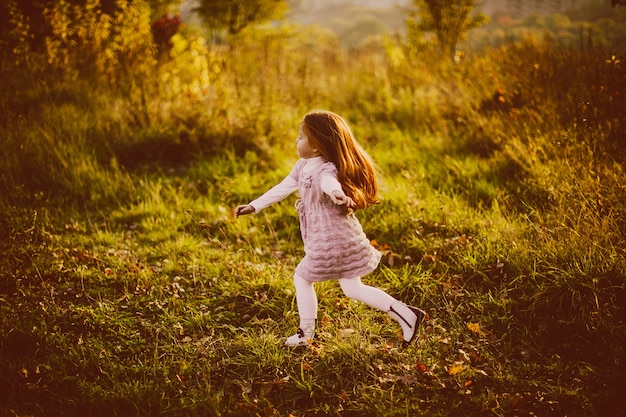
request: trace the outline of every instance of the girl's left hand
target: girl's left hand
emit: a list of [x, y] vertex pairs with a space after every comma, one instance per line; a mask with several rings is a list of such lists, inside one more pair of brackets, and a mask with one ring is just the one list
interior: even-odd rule
[[241, 205], [237, 207], [236, 207], [234, 211], [236, 217], [238, 217], [242, 215], [245, 215], [250, 214], [255, 212], [255, 208], [253, 206], [249, 205]]
[[338, 205], [344, 205], [348, 208], [353, 208], [357, 205], [356, 204], [352, 198], [344, 194], [343, 192], [339, 191], [335, 191], [330, 195], [332, 202]]

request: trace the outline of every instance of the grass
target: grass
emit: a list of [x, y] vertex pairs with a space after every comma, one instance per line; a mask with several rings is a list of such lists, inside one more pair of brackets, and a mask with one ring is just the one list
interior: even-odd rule
[[[297, 317], [290, 274], [300, 256], [295, 218], [287, 202], [256, 217], [235, 219], [230, 211], [236, 202], [248, 199], [255, 192], [243, 181], [267, 176], [241, 169], [247, 161], [218, 159], [197, 161], [186, 176], [154, 176], [142, 179], [136, 202], [107, 212], [53, 213], [54, 209], [23, 217], [23, 228], [11, 234], [24, 253], [14, 253], [3, 298], [3, 391], [14, 415], [156, 415], [448, 415], [452, 413], [507, 415], [529, 411], [546, 415], [597, 413], [589, 397], [594, 387], [580, 386], [579, 381], [607, 380], [597, 374], [597, 364], [583, 362], [594, 346], [584, 335], [621, 330], [602, 328], [620, 308], [609, 289], [622, 288], [618, 276], [601, 276], [622, 267], [619, 254], [602, 240], [592, 250], [572, 244], [580, 225], [558, 225], [546, 215], [535, 212], [519, 216], [507, 214], [497, 205], [476, 208], [463, 196], [440, 194], [424, 185], [415, 189], [404, 170], [386, 169], [387, 198], [380, 206], [363, 213], [365, 229], [385, 248], [385, 266], [366, 279], [402, 299], [427, 309], [433, 318], [423, 328], [419, 348], [401, 350], [396, 326], [383, 314], [344, 298], [335, 282], [318, 285], [321, 313], [317, 340], [310, 348], [291, 350], [282, 345], [281, 338], [297, 326]], [[399, 141], [400, 155], [433, 155], [432, 144]], [[233, 179], [191, 186], [206, 174], [224, 178], [236, 171]], [[457, 175], [444, 166], [433, 172], [434, 163], [428, 170], [440, 176]], [[580, 351], [565, 349], [557, 338], [567, 337]], [[613, 225], [604, 217], [596, 230], [609, 232]], [[384, 162], [395, 150], [388, 146], [377, 160]], [[596, 329], [572, 328], [587, 322]], [[613, 358], [621, 356], [621, 347], [614, 346]], [[582, 251], [589, 257], [575, 262]]]
[[[148, 91], [151, 100], [141, 105], [114, 89], [103, 93], [98, 84], [41, 79], [33, 85], [26, 76], [19, 100], [15, 102], [5, 86], [0, 104], [4, 120], [16, 120], [2, 129], [0, 248], [0, 415], [15, 416], [352, 416], [438, 416], [461, 415], [524, 416], [623, 416], [625, 277], [623, 199], [623, 153], [619, 152], [622, 67], [611, 61], [607, 72], [605, 50], [559, 52], [558, 44], [523, 42], [471, 58], [457, 67], [408, 61], [403, 44], [390, 41], [348, 53], [335, 50], [327, 34], [280, 28], [248, 33], [232, 51], [192, 49], [212, 64], [210, 92], [194, 97]], [[231, 209], [256, 197], [285, 176], [295, 161], [293, 140], [301, 114], [314, 107], [329, 107], [351, 119], [356, 134], [383, 172], [383, 202], [358, 214], [368, 235], [383, 253], [381, 267], [363, 280], [431, 313], [415, 346], [402, 350], [397, 325], [384, 314], [344, 297], [335, 281], [317, 285], [320, 313], [315, 343], [303, 349], [287, 349], [282, 341], [298, 324], [291, 274], [303, 254], [292, 197], [256, 216], [235, 218]], [[509, 95], [487, 106], [493, 89], [511, 90], [534, 79], [537, 97], [518, 108], [508, 105]], [[589, 96], [586, 109], [552, 111]], [[317, 61], [300, 41], [324, 47]], [[567, 81], [567, 67], [590, 68]], [[589, 79], [605, 86], [606, 95], [589, 86]], [[179, 71], [181, 85], [195, 76]], [[273, 35], [289, 32], [289, 42]], [[526, 63], [537, 60], [540, 70]]]

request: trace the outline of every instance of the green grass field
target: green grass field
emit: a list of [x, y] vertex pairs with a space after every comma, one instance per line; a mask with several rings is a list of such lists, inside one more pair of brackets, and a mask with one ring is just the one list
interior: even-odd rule
[[[419, 52], [390, 39], [349, 51], [338, 49], [332, 35], [315, 29], [284, 27], [244, 32], [231, 47], [207, 47], [192, 29], [175, 36], [168, 58], [149, 55], [128, 65], [133, 49], [116, 48], [118, 67], [100, 67], [97, 60], [83, 73], [90, 50], [57, 49], [46, 72], [39, 69], [36, 51], [18, 51], [27, 60], [2, 63], [1, 99], [0, 206], [0, 416], [532, 416], [625, 417], [623, 389], [626, 384], [626, 246], [624, 150], [626, 70], [608, 42], [588, 48], [527, 39], [469, 54], [459, 63], [442, 62], [428, 50]], [[297, 158], [294, 143], [300, 118], [311, 108], [327, 108], [345, 116], [383, 174], [383, 202], [358, 214], [368, 236], [384, 254], [380, 268], [363, 280], [431, 313], [415, 344], [403, 350], [398, 326], [385, 315], [344, 297], [336, 282], [318, 284], [320, 311], [316, 340], [310, 347], [291, 349], [282, 344], [298, 323], [291, 275], [303, 252], [292, 197], [258, 215], [235, 219], [233, 208], [256, 197], [285, 176]]]

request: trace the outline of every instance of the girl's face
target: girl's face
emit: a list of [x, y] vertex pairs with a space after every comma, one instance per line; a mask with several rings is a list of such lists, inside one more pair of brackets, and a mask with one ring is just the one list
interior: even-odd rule
[[320, 155], [319, 150], [315, 147], [311, 145], [307, 136], [303, 132], [300, 127], [298, 139], [296, 139], [296, 143], [299, 156], [304, 159], [307, 159], [319, 156]]

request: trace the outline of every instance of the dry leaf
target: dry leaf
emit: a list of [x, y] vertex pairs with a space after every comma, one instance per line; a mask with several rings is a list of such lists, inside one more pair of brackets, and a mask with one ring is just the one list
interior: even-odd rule
[[473, 323], [469, 322], [471, 323], [467, 323], [467, 328], [472, 332], [481, 335], [483, 334], [483, 332], [481, 328], [479, 323]]
[[417, 384], [417, 378], [416, 378], [412, 375], [408, 374], [404, 374], [400, 379], [406, 386], [409, 386]]
[[356, 330], [351, 328], [345, 328], [347, 329], [342, 329], [338, 330], [338, 333], [339, 337], [349, 337], [354, 335], [355, 333], [356, 335]]
[[461, 372], [465, 369], [465, 367], [462, 362], [455, 362], [454, 364], [450, 365], [448, 369], [448, 373], [451, 375], [455, 375], [460, 373]]

